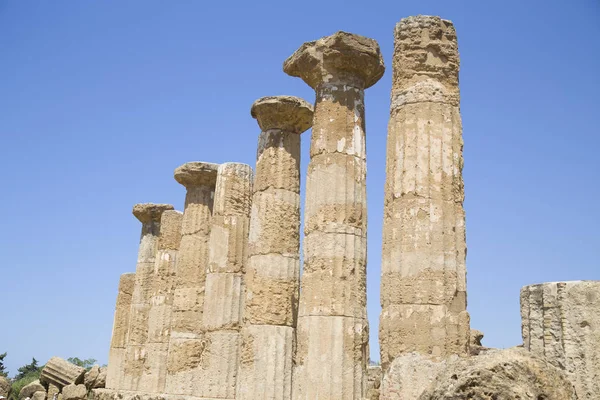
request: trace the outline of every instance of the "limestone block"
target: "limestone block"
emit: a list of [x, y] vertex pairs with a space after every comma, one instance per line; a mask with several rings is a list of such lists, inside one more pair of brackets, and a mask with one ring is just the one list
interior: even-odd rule
[[293, 326], [297, 314], [299, 290], [298, 276], [299, 262], [298, 258], [290, 258], [276, 254], [261, 256], [254, 256], [249, 259], [249, 265], [245, 276], [246, 288], [245, 308], [244, 319], [248, 324]]
[[93, 388], [94, 385], [98, 377], [100, 372], [100, 367], [97, 365], [93, 365], [84, 375], [84, 384], [88, 390]]
[[380, 400], [381, 375], [381, 366], [375, 366], [371, 365], [367, 367], [367, 386], [365, 400]]
[[243, 328], [241, 332], [241, 344], [239, 367], [240, 378], [237, 385], [236, 399], [291, 399], [292, 391], [292, 361], [294, 328], [285, 326], [261, 325], [251, 325]]
[[59, 357], [52, 357], [45, 365], [40, 374], [40, 381], [47, 384], [53, 384], [59, 387], [71, 384], [78, 384], [83, 382], [85, 372], [84, 368], [75, 365]]
[[401, 95], [402, 89], [421, 80], [431, 79], [441, 83], [445, 87], [458, 91], [458, 82], [459, 60], [456, 32], [452, 22], [435, 16], [418, 15], [402, 19], [395, 27], [394, 35], [395, 39], [394, 44], [392, 88], [393, 99], [397, 90]]
[[172, 305], [160, 304], [158, 305], [152, 304], [149, 310], [148, 321], [148, 336], [147, 343], [168, 343], [170, 333], [172, 310]]
[[388, 133], [387, 157], [391, 161], [386, 164], [386, 173], [389, 177], [386, 182], [387, 199], [408, 198], [419, 198], [458, 202], [464, 202], [464, 184], [462, 176], [463, 162], [462, 152], [463, 148], [462, 125], [459, 106], [440, 103], [424, 102], [426, 103], [405, 104], [391, 111]]
[[341, 233], [365, 236], [367, 220], [366, 197], [366, 161], [358, 157], [335, 153], [312, 158], [308, 168], [306, 196], [305, 227], [305, 234], [307, 235], [314, 231], [332, 233]]
[[408, 304], [391, 306], [382, 311], [380, 318], [379, 333], [381, 348], [381, 358], [382, 366], [385, 371], [391, 362], [400, 354], [415, 352], [435, 358], [441, 358], [453, 354], [466, 355], [470, 336], [469, 321], [469, 314], [465, 311], [457, 313], [442, 305], [412, 305]]
[[107, 371], [106, 376], [106, 388], [113, 389], [120, 389], [123, 375], [123, 371], [125, 367], [125, 362], [126, 348], [114, 348], [114, 347], [109, 350], [109, 358]]
[[313, 42], [307, 42], [284, 62], [284, 72], [289, 75], [302, 78], [313, 89], [322, 83], [345, 82], [350, 81], [359, 85], [363, 89], [372, 86], [382, 77], [385, 70], [378, 43], [374, 40], [358, 35], [340, 31], [330, 36], [325, 37]]
[[366, 319], [366, 238], [350, 234], [326, 233], [315, 232], [305, 237], [304, 256], [304, 269], [302, 279], [302, 294], [300, 300], [299, 315], [325, 315], [352, 316]]
[[46, 400], [46, 392], [44, 391], [37, 391], [31, 396], [31, 400]]
[[[362, 399], [363, 389], [366, 385], [366, 355], [368, 343], [368, 321], [359, 318], [335, 316], [299, 316], [298, 321], [297, 348], [295, 357], [294, 384], [294, 399]], [[318, 332], [320, 335], [309, 335], [309, 332]]]
[[600, 281], [572, 281], [570, 282], [555, 282], [526, 286], [521, 289], [521, 305], [522, 331], [524, 347], [539, 356], [543, 356], [555, 366], [566, 371], [568, 377], [575, 386], [579, 399], [596, 399], [600, 397]]
[[94, 384], [93, 388], [104, 388], [106, 385], [107, 375], [107, 371], [108, 371], [106, 367], [101, 367], [100, 370], [99, 374]]
[[166, 392], [181, 395], [193, 395], [202, 398], [212, 398], [234, 399], [237, 373], [237, 360], [239, 356], [239, 332], [212, 332], [206, 334], [202, 339], [181, 341], [177, 340], [172, 342], [169, 350], [168, 371], [166, 386]]
[[211, 221], [212, 225], [211, 228], [209, 254], [208, 272], [229, 272], [234, 273], [243, 272], [247, 254], [249, 223], [248, 215], [239, 216], [235, 215], [232, 216], [214, 216]]
[[[48, 386], [46, 398], [49, 400], [58, 400], [58, 396], [60, 395], [60, 389], [58, 386], [51, 384], [48, 385]], [[56, 395], [56, 399], [55, 397]]]
[[35, 392], [41, 391], [45, 392], [45, 388], [44, 387], [40, 382], [40, 380], [36, 380], [24, 386], [19, 393], [19, 396], [18, 396], [20, 400], [24, 399], [28, 397], [31, 398]]
[[127, 348], [126, 359], [123, 382], [123, 387], [129, 390], [140, 391], [151, 393], [160, 393], [164, 391], [167, 369], [168, 343], [148, 343], [148, 344], [136, 346], [130, 346]]
[[248, 241], [248, 255], [265, 255], [274, 253], [289, 257], [298, 257], [300, 238], [300, 194], [290, 191], [277, 189], [273, 189], [268, 191], [256, 192], [253, 197], [252, 207], [250, 216], [251, 224]]
[[253, 191], [253, 183], [254, 175], [252, 169], [249, 165], [238, 163], [224, 163], [219, 166], [215, 191], [213, 217], [218, 216], [248, 216], [250, 211]]
[[231, 273], [211, 273], [207, 276], [206, 283], [206, 292], [211, 294], [205, 298], [203, 316], [204, 329], [207, 331], [236, 329], [240, 328], [242, 321], [242, 312], [244, 308], [243, 297], [243, 275]]
[[150, 308], [150, 304], [137, 304], [133, 303], [131, 307], [130, 323], [128, 337], [128, 346], [133, 345], [138, 345], [146, 343], [148, 339], [148, 323]]
[[383, 374], [381, 384], [381, 400], [416, 400], [432, 383], [440, 372], [447, 368], [446, 361], [435, 362], [428, 357], [415, 352], [416, 353], [404, 353], [395, 358]]
[[[418, 400], [490, 399], [535, 399], [574, 400], [578, 398], [572, 384], [565, 373], [552, 365], [545, 358], [539, 358], [523, 349], [514, 348], [510, 349], [493, 351], [475, 357], [459, 358], [454, 362], [450, 362], [446, 368], [438, 374], [434, 381], [420, 396]], [[406, 397], [384, 397], [384, 399], [402, 399]]]
[[4, 396], [4, 397], [8, 398], [9, 395], [11, 390], [11, 384], [9, 380], [3, 376], [0, 376], [0, 396]]
[[85, 385], [81, 384], [70, 384], [65, 386], [62, 390], [63, 398], [65, 400], [85, 400], [87, 397], [87, 391]]
[[198, 288], [203, 287], [204, 281], [206, 277], [206, 273], [209, 247], [209, 236], [197, 235], [187, 235], [182, 237], [179, 251], [177, 257], [176, 290], [180, 288]]
[[289, 191], [295, 193], [299, 193], [300, 189], [300, 173], [299, 169], [300, 159], [300, 135], [287, 132], [283, 130], [270, 128], [269, 130], [265, 130], [260, 134], [257, 153], [256, 174], [254, 185], [254, 189], [255, 193], [269, 189]]
[[131, 273], [121, 275], [120, 279], [114, 317], [112, 338], [111, 343], [111, 348], [124, 348], [127, 342], [127, 336], [129, 325], [130, 311], [133, 291], [135, 280], [135, 274]]

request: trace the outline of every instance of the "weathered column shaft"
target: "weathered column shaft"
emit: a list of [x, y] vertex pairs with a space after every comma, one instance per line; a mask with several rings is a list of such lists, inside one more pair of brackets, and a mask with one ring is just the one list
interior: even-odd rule
[[241, 332], [241, 350], [236, 399], [290, 400], [292, 393], [292, 361], [299, 286], [300, 206], [300, 134], [312, 125], [312, 105], [299, 98], [287, 96], [261, 98], [253, 104], [251, 113], [261, 128], [258, 144], [256, 172], [252, 202], [248, 250], [248, 264], [245, 277], [246, 292], [245, 307], [245, 324]]
[[600, 281], [574, 281], [572, 282], [552, 282], [526, 286], [521, 289], [521, 306], [522, 332], [524, 347], [534, 353], [543, 356], [557, 367], [565, 370], [576, 389], [579, 399], [600, 399], [600, 324]]
[[111, 389], [121, 389], [122, 381], [125, 359], [125, 354], [126, 350], [133, 291], [135, 283], [135, 273], [128, 273], [121, 275], [119, 282], [114, 318], [111, 343], [109, 353], [106, 382], [106, 388]]
[[396, 356], [413, 351], [439, 358], [452, 354], [467, 355], [469, 335], [469, 317], [466, 311], [466, 255], [462, 146], [463, 148], [458, 81], [459, 59], [455, 30], [451, 22], [435, 17], [419, 16], [404, 19], [396, 25], [391, 109], [388, 132], [382, 256], [380, 338], [382, 367], [385, 371]]
[[214, 195], [218, 165], [204, 162], [189, 162], [177, 168], [174, 174], [175, 179], [186, 188], [185, 206], [181, 229], [181, 238], [177, 255], [175, 284], [173, 291], [173, 300], [167, 362], [167, 374], [165, 388], [166, 393], [181, 395], [193, 395], [194, 382], [197, 377], [196, 371], [205, 346], [204, 331], [202, 325], [206, 275], [208, 264], [209, 241]]
[[183, 214], [179, 211], [169, 210], [162, 214], [158, 247], [155, 263], [155, 268], [148, 321], [149, 330], [147, 343], [145, 347], [146, 352], [144, 356], [144, 370], [138, 384], [139, 390], [149, 393], [164, 393], [167, 373], [167, 362], [175, 281], [177, 252], [180, 243]]
[[160, 222], [163, 212], [174, 209], [172, 205], [147, 203], [134, 205], [133, 215], [142, 223], [142, 229], [136, 269], [130, 316], [122, 384], [120, 389], [129, 390], [140, 390], [140, 384], [149, 352], [148, 346], [149, 316], [155, 273], [155, 266], [160, 228]]
[[311, 143], [311, 159], [308, 168], [305, 211], [304, 269], [302, 278], [298, 321], [293, 394], [293, 399], [362, 399], [366, 388], [366, 376], [368, 340], [368, 326], [366, 312], [366, 234], [367, 219], [366, 196], [366, 163], [364, 89], [371, 86], [380, 79], [385, 71], [377, 42], [357, 35], [339, 32], [334, 35], [305, 44], [284, 62], [284, 71], [293, 76], [299, 76], [317, 92]]
[[204, 346], [198, 360], [198, 366], [194, 371], [193, 394], [200, 397], [209, 398], [235, 399], [235, 394], [239, 352], [239, 331], [241, 326], [243, 313], [243, 284], [247, 251], [247, 244], [252, 191], [253, 175], [250, 165], [236, 163], [226, 163], [219, 166], [215, 191], [213, 215], [211, 222], [210, 244], [208, 270], [206, 280], [206, 292], [202, 324], [204, 331]]

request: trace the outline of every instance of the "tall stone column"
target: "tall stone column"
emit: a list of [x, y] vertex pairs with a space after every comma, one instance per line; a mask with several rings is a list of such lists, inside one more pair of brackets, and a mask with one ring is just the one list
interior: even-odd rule
[[113, 324], [112, 337], [110, 346], [106, 380], [106, 388], [111, 389], [120, 389], [122, 384], [122, 376], [124, 368], [128, 329], [129, 327], [129, 319], [131, 308], [131, 302], [135, 280], [135, 273], [127, 273], [120, 276]]
[[295, 363], [293, 399], [330, 400], [362, 399], [366, 388], [368, 329], [366, 310], [366, 257], [367, 235], [365, 121], [364, 90], [377, 82], [384, 73], [384, 66], [377, 41], [342, 31], [334, 35], [303, 44], [284, 64], [284, 70], [288, 75], [300, 77], [316, 91], [316, 99], [306, 191], [305, 217], [304, 268], [301, 285]]
[[177, 254], [180, 243], [183, 213], [173, 210], [169, 210], [162, 213], [158, 250], [155, 263], [155, 269], [149, 315], [149, 326], [146, 363], [140, 383], [140, 390], [151, 393], [164, 393], [167, 373], [167, 361], [171, 324], [171, 320], [174, 292]]
[[576, 390], [579, 399], [584, 400], [600, 399], [600, 281], [573, 281], [569, 282], [553, 282], [526, 286], [521, 289], [521, 306], [522, 332], [524, 347], [532, 352], [544, 357], [557, 367], [565, 370]]
[[218, 165], [204, 162], [189, 162], [177, 168], [174, 174], [175, 180], [187, 188], [179, 249], [177, 256], [175, 285], [173, 291], [174, 295], [172, 308], [165, 391], [172, 394], [192, 395], [195, 382], [199, 376], [198, 368], [205, 344], [202, 322], [205, 293], [206, 272], [208, 268], [208, 252], [214, 193], [217, 175]]
[[199, 361], [198, 378], [194, 383], [194, 395], [205, 398], [234, 399], [236, 386], [240, 342], [239, 338], [243, 312], [243, 286], [247, 249], [253, 178], [251, 166], [237, 163], [226, 163], [219, 166], [214, 201], [213, 217], [211, 223], [210, 245], [203, 319], [204, 345]]
[[300, 134], [312, 127], [313, 107], [304, 100], [290, 96], [262, 97], [253, 104], [251, 114], [257, 121], [262, 131], [259, 137], [248, 246], [248, 260], [245, 279], [246, 289], [244, 324], [241, 333], [242, 341], [236, 399], [290, 400], [292, 392], [292, 360], [299, 286], [300, 206]]
[[144, 204], [136, 204], [133, 209], [133, 214], [142, 224], [142, 230], [139, 249], [131, 307], [122, 384], [121, 389], [128, 390], [138, 390], [148, 352], [147, 346], [149, 326], [149, 313], [153, 287], [154, 273], [160, 228], [160, 222], [163, 213], [168, 210], [173, 210], [173, 205], [146, 203]]
[[469, 327], [469, 316], [466, 310], [466, 252], [462, 148], [463, 144], [458, 85], [459, 59], [455, 29], [451, 22], [438, 17], [418, 16], [404, 19], [396, 25], [390, 118], [388, 130], [382, 257], [381, 294], [382, 313], [380, 317], [379, 334], [382, 367], [385, 372], [393, 359], [401, 354], [415, 352], [435, 358], [456, 354], [463, 356], [468, 355]]

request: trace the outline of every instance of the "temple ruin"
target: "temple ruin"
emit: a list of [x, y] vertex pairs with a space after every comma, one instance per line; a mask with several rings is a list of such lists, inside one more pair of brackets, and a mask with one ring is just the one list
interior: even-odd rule
[[[283, 64], [284, 73], [301, 79], [315, 91], [315, 104], [293, 96], [260, 97], [250, 108], [258, 125], [256, 167], [238, 163], [188, 162], [175, 169], [174, 179], [187, 189], [183, 213], [166, 204], [136, 204], [132, 212], [142, 225], [136, 271], [120, 276], [105, 388], [92, 389], [92, 397], [97, 400], [262, 399], [276, 400], [473, 399], [528, 398], [541, 400], [600, 399], [600, 283], [590, 281], [548, 283], [524, 287], [521, 293], [523, 348], [500, 350], [481, 347], [481, 334], [471, 331], [467, 309], [465, 224], [458, 42], [453, 22], [429, 15], [403, 18], [395, 27], [390, 116], [388, 131], [381, 273], [381, 308], [379, 331], [381, 367], [369, 366], [367, 303], [367, 220], [365, 91], [384, 77], [384, 61], [377, 41], [343, 31], [302, 45]], [[300, 152], [301, 134], [312, 128], [304, 207], [304, 232], [301, 236]], [[76, 384], [77, 377], [54, 385]]]

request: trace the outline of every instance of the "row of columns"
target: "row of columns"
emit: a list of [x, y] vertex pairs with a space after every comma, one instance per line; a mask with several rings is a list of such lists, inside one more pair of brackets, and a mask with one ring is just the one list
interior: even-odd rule
[[[152, 217], [138, 217], [144, 225], [136, 276], [124, 275], [120, 283], [107, 387], [208, 398], [239, 399], [361, 399], [365, 396], [369, 331], [366, 308], [366, 266], [367, 240], [365, 90], [376, 83], [385, 71], [377, 41], [353, 34], [340, 32], [304, 45], [283, 63], [285, 73], [303, 79], [315, 92], [315, 106], [291, 96], [265, 97], [253, 103], [251, 113], [260, 126], [255, 177], [249, 165], [231, 163], [219, 165], [197, 162], [184, 164], [175, 171], [175, 179], [188, 189], [183, 215], [164, 205], [145, 205]], [[414, 350], [434, 357], [466, 352], [469, 320], [466, 312], [465, 251], [462, 170], [462, 142], [458, 98], [458, 55], [452, 23], [431, 17], [418, 17], [401, 21], [396, 30], [391, 116], [389, 124], [383, 243], [380, 337], [384, 371], [395, 356]], [[300, 134], [313, 125], [305, 200], [303, 277], [300, 284]], [[114, 372], [115, 368], [125, 372], [122, 380]]]

